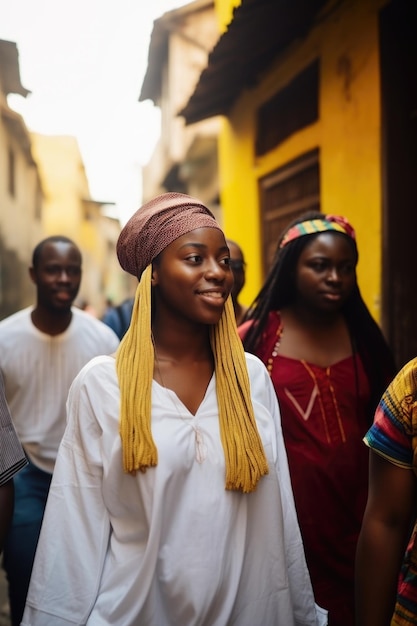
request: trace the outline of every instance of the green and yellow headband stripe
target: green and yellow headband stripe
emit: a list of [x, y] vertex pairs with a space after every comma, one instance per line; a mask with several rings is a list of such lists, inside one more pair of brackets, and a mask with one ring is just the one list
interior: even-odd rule
[[290, 242], [304, 235], [309, 235], [329, 231], [334, 231], [343, 233], [355, 240], [355, 232], [353, 228], [345, 218], [341, 216], [331, 215], [326, 215], [322, 218], [304, 221], [292, 226], [284, 235], [280, 244], [280, 250]]

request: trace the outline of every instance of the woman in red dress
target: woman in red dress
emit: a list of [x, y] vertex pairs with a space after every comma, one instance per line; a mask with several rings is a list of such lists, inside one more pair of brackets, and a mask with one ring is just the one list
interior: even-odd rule
[[329, 626], [354, 626], [354, 565], [356, 545], [367, 498], [368, 452], [362, 440], [372, 421], [374, 411], [382, 393], [396, 372], [392, 356], [379, 327], [373, 319], [361, 297], [356, 278], [358, 255], [354, 230], [345, 218], [316, 213], [305, 215], [289, 226], [280, 239], [276, 256], [266, 281], [249, 312], [248, 319], [238, 330], [247, 351], [256, 354], [267, 366], [278, 397], [294, 495], [309, 569], [317, 603], [329, 610]]

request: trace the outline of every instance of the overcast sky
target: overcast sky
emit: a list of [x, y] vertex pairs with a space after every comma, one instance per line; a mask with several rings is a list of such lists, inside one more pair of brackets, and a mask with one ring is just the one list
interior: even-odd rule
[[9, 105], [21, 114], [30, 130], [47, 134], [69, 134], [77, 137], [87, 174], [92, 196], [95, 200], [116, 202], [122, 222], [139, 206], [141, 195], [139, 167], [148, 161], [159, 134], [159, 113], [150, 101], [139, 103], [138, 99], [147, 64], [149, 42], [154, 20], [168, 10], [187, 4], [188, 0], [0, 0], [0, 38], [16, 42], [18, 47], [21, 81], [24, 87], [32, 92], [26, 99], [19, 96], [9, 96]]

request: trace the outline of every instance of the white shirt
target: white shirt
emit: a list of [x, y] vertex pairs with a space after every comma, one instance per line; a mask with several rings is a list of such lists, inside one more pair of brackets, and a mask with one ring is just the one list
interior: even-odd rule
[[[174, 393], [152, 381], [152, 432], [158, 451], [158, 465], [134, 476], [123, 473], [119, 424], [119, 391], [114, 358], [98, 357], [83, 368], [71, 387], [68, 402], [68, 424], [58, 455], [37, 552], [22, 626], [106, 625], [117, 626], [287, 626], [316, 625], [316, 611], [294, 506], [276, 396], [265, 367], [255, 356], [247, 355], [253, 403], [258, 427], [269, 463], [269, 474], [261, 479], [255, 492], [247, 494], [225, 490], [225, 461], [219, 433], [218, 410], [214, 375], [195, 417], [191, 414]], [[197, 426], [202, 436], [206, 459], [200, 463], [196, 460], [196, 433], [190, 424]]]
[[52, 473], [58, 449], [66, 424], [66, 401], [71, 383], [80, 370], [91, 358], [103, 354], [109, 355], [117, 349], [119, 341], [114, 332], [103, 323], [84, 312], [74, 307], [71, 322], [64, 332], [54, 336], [42, 332], [35, 327], [31, 319], [32, 306], [14, 314], [0, 322], [0, 370], [4, 379], [5, 393], [15, 427], [20, 440], [31, 461], [42, 470]]

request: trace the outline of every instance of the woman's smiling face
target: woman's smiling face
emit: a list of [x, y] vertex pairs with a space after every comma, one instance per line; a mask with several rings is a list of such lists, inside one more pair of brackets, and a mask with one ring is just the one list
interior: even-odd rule
[[219, 229], [207, 227], [194, 230], [178, 238], [163, 250], [154, 262], [153, 267], [152, 280], [156, 302], [157, 312], [162, 307], [168, 308], [171, 314], [188, 320], [194, 323], [207, 324], [214, 324], [218, 322], [223, 311], [226, 300], [229, 295], [233, 285], [233, 274], [229, 265], [229, 250], [223, 234]]

